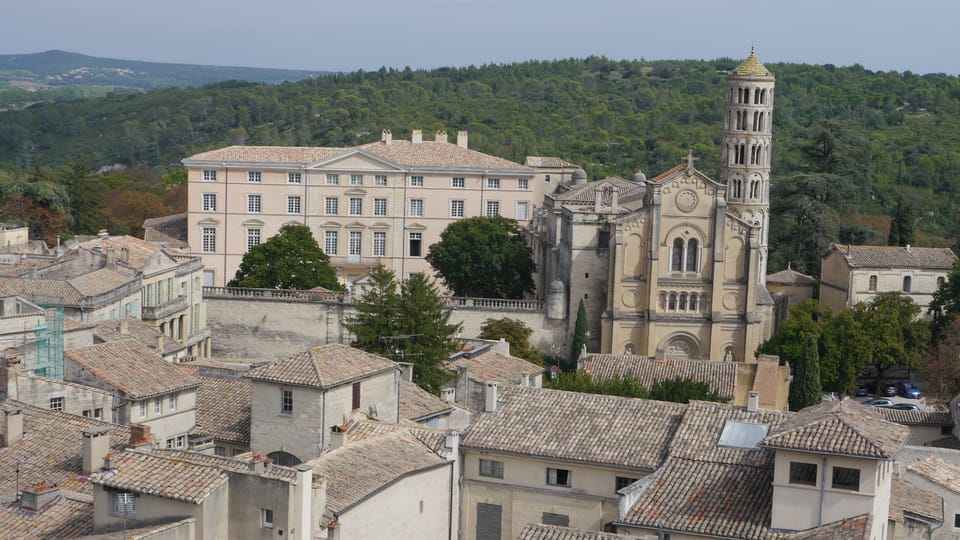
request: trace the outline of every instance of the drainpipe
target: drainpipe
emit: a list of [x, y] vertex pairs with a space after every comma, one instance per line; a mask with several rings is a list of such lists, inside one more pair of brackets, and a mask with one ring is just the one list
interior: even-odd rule
[[[224, 260], [223, 277], [222, 275], [224, 287], [229, 280], [226, 279], [227, 263], [227, 238], [229, 226], [227, 222], [229, 214], [227, 207], [229, 199], [229, 169], [224, 163], [224, 168], [225, 188], [223, 206], [224, 223], [223, 232], [223, 256]], [[202, 236], [201, 238], [201, 245], [202, 243]]]
[[450, 462], [450, 471], [449, 494], [449, 500], [448, 507], [449, 511], [448, 518], [448, 540], [453, 540], [453, 514], [454, 510], [453, 503], [454, 479], [454, 467], [457, 462], [456, 460]]
[[321, 443], [320, 447], [322, 452], [325, 448], [325, 435], [326, 437], [325, 420], [327, 411], [325, 403], [326, 399], [327, 392], [325, 390], [322, 397], [321, 429]]
[[821, 526], [823, 522], [823, 510], [825, 493], [826, 473], [826, 456], [822, 456], [821, 475], [820, 500], [819, 502], [818, 515], [817, 527]]

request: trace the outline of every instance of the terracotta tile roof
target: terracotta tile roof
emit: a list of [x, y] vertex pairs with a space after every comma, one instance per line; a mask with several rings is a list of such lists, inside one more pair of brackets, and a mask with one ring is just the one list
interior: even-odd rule
[[793, 533], [779, 533], [773, 538], [795, 540], [866, 540], [870, 538], [873, 518], [871, 514], [863, 514], [824, 525], [810, 530]]
[[[592, 181], [585, 184], [573, 186], [567, 191], [553, 195], [556, 200], [561, 201], [565, 204], [592, 205], [595, 203], [597, 188], [605, 189], [616, 189], [618, 194], [618, 201], [634, 193], [643, 193], [645, 188], [641, 185], [618, 177], [609, 177], [601, 180]], [[610, 201], [610, 193], [605, 191], [603, 194], [603, 202], [609, 206]]]
[[661, 381], [682, 378], [708, 383], [711, 390], [725, 400], [732, 400], [736, 381], [737, 367], [736, 363], [695, 360], [669, 359], [658, 361], [653, 357], [631, 355], [589, 354], [585, 358], [584, 370], [596, 381], [614, 378], [629, 378], [637, 380], [641, 385], [648, 389], [654, 384]]
[[218, 440], [249, 446], [250, 438], [251, 406], [252, 393], [250, 380], [240, 379], [227, 379], [197, 376], [200, 385], [197, 390], [197, 403], [196, 418], [198, 434], [211, 436]]
[[294, 163], [306, 165], [320, 161], [342, 154], [346, 149], [342, 148], [320, 147], [249, 146], [230, 146], [193, 155], [183, 160], [184, 162], [195, 161], [238, 162]]
[[129, 274], [126, 271], [103, 268], [82, 275], [69, 280], [69, 285], [76, 289], [81, 295], [89, 297], [110, 292], [131, 282], [139, 281], [140, 277]]
[[681, 164], [673, 167], [669, 169], [649, 180], [651, 182], [659, 182], [686, 168], [686, 164]]
[[128, 274], [123, 271], [118, 271], [102, 268], [82, 275], [67, 279], [33, 279], [18, 277], [0, 277], [0, 283], [14, 290], [18, 294], [31, 301], [43, 303], [57, 303], [69, 306], [75, 306], [86, 305], [91, 297], [110, 292], [129, 283], [139, 281], [141, 277]]
[[84, 536], [93, 532], [93, 501], [79, 500], [68, 495], [53, 506], [42, 512], [36, 513], [21, 508], [20, 502], [13, 501], [0, 504], [0, 534], [4, 538], [23, 540], [31, 540], [35, 539], [54, 540]]
[[525, 166], [538, 168], [564, 168], [574, 170], [579, 166], [575, 164], [558, 157], [540, 156], [526, 156], [524, 164]]
[[218, 488], [228, 481], [228, 476], [217, 467], [199, 465], [180, 460], [171, 459], [153, 454], [127, 450], [113, 455], [114, 465], [112, 469], [92, 474], [90, 478], [93, 483], [115, 489], [147, 495], [179, 500], [199, 504]]
[[957, 263], [957, 256], [948, 248], [912, 247], [908, 248], [895, 246], [861, 246], [832, 244], [831, 249], [839, 252], [844, 258], [849, 266], [855, 268], [914, 268], [951, 270]]
[[659, 466], [666, 458], [668, 446], [687, 406], [680, 404], [612, 396], [519, 387], [508, 387], [502, 391], [503, 405], [494, 413], [481, 415], [464, 439], [462, 446], [478, 450], [498, 451], [578, 462], [600, 464], [651, 470]]
[[144, 232], [144, 240], [161, 244], [181, 246], [186, 244], [188, 240], [187, 222], [188, 216], [187, 212], [168, 216], [146, 219], [143, 224]]
[[755, 449], [747, 450], [719, 445], [722, 432], [728, 422], [736, 422], [767, 425], [770, 433], [790, 418], [792, 413], [787, 412], [761, 409], [756, 412], [748, 412], [744, 407], [701, 401], [692, 401], [688, 406], [680, 424], [669, 446], [669, 456], [694, 460], [767, 467], [772, 467], [774, 452], [769, 449]]
[[952, 491], [960, 495], [960, 466], [945, 461], [941, 458], [935, 455], [931, 455], [920, 461], [909, 466], [908, 471], [915, 473], [929, 481]]
[[378, 141], [359, 146], [358, 148], [402, 166], [414, 168], [449, 168], [484, 169], [494, 171], [508, 171], [521, 173], [536, 174], [535, 170], [511, 161], [446, 142], [424, 141], [420, 143], [395, 139], [388, 145]]
[[122, 341], [110, 342], [81, 348], [64, 350], [64, 356], [106, 384], [137, 400], [197, 387], [199, 382], [136, 341], [130, 339]]
[[789, 285], [812, 285], [817, 283], [817, 281], [814, 277], [795, 271], [790, 268], [773, 274], [766, 275], [766, 282], [770, 284]]
[[846, 397], [842, 400], [827, 401], [801, 410], [766, 437], [762, 444], [766, 447], [815, 452], [824, 452], [876, 459], [891, 459], [909, 435], [909, 428], [887, 421], [877, 412]]
[[196, 518], [187, 518], [181, 519], [173, 518], [175, 521], [116, 531], [114, 531], [80, 537], [78, 540], [149, 540], [163, 537], [163, 533], [167, 531], [173, 531], [190, 523], [196, 523]]
[[759, 60], [751, 50], [751, 54], [742, 63], [732, 70], [732, 74], [743, 76], [773, 77], [773, 73], [768, 70]]
[[17, 462], [21, 460], [29, 462], [29, 466], [20, 466], [20, 486], [44, 481], [54, 483], [66, 491], [91, 494], [92, 490], [82, 473], [82, 430], [106, 427], [109, 431], [111, 451], [119, 451], [130, 440], [129, 428], [95, 420], [90, 418], [35, 407], [10, 400], [2, 402], [3, 407], [20, 407], [24, 417], [24, 437], [10, 447], [0, 448], [0, 501], [5, 496], [14, 494], [18, 491], [15, 485]]
[[327, 480], [327, 502], [326, 515], [334, 519], [360, 502], [406, 476], [443, 465], [448, 462], [412, 434], [404, 430], [396, 433], [365, 439], [338, 448], [308, 462], [313, 467], [316, 474]]
[[635, 536], [584, 530], [566, 527], [540, 524], [527, 524], [520, 533], [517, 540], [637, 540]]
[[953, 426], [953, 419], [951, 414], [947, 412], [908, 410], [893, 409], [891, 408], [876, 408], [876, 411], [888, 421], [904, 425], [945, 426]]
[[[162, 335], [157, 328], [139, 319], [128, 317], [124, 319], [117, 319], [104, 321], [97, 324], [94, 330], [95, 339], [105, 342], [110, 342], [133, 339], [149, 349], [156, 351], [158, 337]], [[163, 355], [174, 354], [185, 349], [185, 345], [173, 339], [165, 338], [163, 342], [163, 347], [159, 354]], [[121, 333], [121, 320], [126, 321], [126, 333]]]
[[250, 370], [245, 376], [254, 380], [311, 387], [323, 389], [347, 383], [391, 369], [397, 369], [397, 364], [385, 358], [341, 344], [329, 344], [316, 347], [291, 358], [277, 361], [267, 365]]
[[941, 523], [943, 522], [943, 498], [906, 480], [894, 478], [892, 482], [892, 490], [889, 508], [889, 519], [903, 524], [903, 514], [910, 514]]
[[[211, 466], [226, 471], [249, 474], [285, 481], [296, 485], [296, 475], [297, 471], [293, 468], [272, 464], [267, 464], [262, 472], [254, 472], [251, 465], [256, 456], [249, 452], [231, 457], [218, 456], [190, 450], [158, 448], [150, 450], [150, 454], [172, 460], [186, 461], [194, 464]], [[312, 483], [316, 488], [322, 484], [322, 479], [314, 475]]]
[[400, 424], [374, 421], [370, 420], [360, 420], [352, 424], [347, 432], [347, 442], [355, 442], [378, 437], [387, 434], [401, 432], [408, 432], [425, 444], [428, 448], [438, 453], [445, 447], [446, 435], [444, 431], [426, 427], [421, 424], [407, 420], [402, 420]]
[[400, 386], [400, 414], [401, 418], [409, 419], [414, 421], [451, 411], [453, 407], [451, 404], [424, 390], [415, 384], [404, 380]]
[[[79, 248], [99, 254], [105, 254], [107, 250], [113, 248], [117, 263], [137, 270], [142, 271], [148, 262], [155, 258], [162, 258], [166, 266], [174, 267], [178, 263], [163, 252], [162, 248], [152, 243], [135, 237], [125, 235], [123, 236], [111, 236], [104, 238], [96, 238], [80, 243]], [[122, 260], [122, 249], [127, 249], [128, 257], [127, 261]]]
[[513, 356], [508, 356], [492, 351], [488, 351], [470, 358], [461, 357], [448, 361], [446, 365], [448, 370], [454, 373], [461, 367], [468, 367], [468, 379], [484, 383], [490, 381], [495, 381], [504, 385], [518, 384], [524, 375], [532, 376], [543, 372], [543, 367]]

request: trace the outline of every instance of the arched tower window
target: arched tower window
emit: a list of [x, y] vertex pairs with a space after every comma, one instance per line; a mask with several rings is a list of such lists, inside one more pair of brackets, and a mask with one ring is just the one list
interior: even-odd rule
[[677, 296], [674, 292], [669, 294], [668, 305], [668, 310], [670, 311], [674, 311], [676, 310], [677, 300]]
[[911, 277], [906, 275], [903, 279], [902, 288], [902, 292], [908, 293], [911, 292]]
[[698, 296], [695, 292], [690, 295], [689, 304], [689, 310], [692, 311], [697, 311], [698, 307]]
[[682, 239], [678, 238], [674, 240], [671, 261], [671, 271], [681, 271], [683, 267], [682, 258], [683, 258], [684, 248]]
[[759, 131], [759, 123], [760, 115], [759, 111], [754, 111], [753, 118], [753, 131]]
[[750, 186], [750, 199], [759, 199], [760, 184], [759, 180], [752, 180]]
[[682, 292], [679, 296], [679, 302], [678, 309], [681, 311], [686, 311], [687, 307], [687, 294]]
[[665, 311], [667, 306], [666, 301], [666, 293], [662, 292], [659, 295], [659, 306], [661, 311]]
[[761, 91], [758, 87], [756, 90], [755, 88], [754, 99], [754, 104], [759, 104], [760, 102]]
[[765, 89], [761, 91], [761, 104], [766, 104], [766, 89]]
[[759, 115], [758, 131], [763, 131], [764, 129], [764, 114], [762, 111]]
[[872, 274], [869, 278], [868, 286], [868, 290], [871, 291], [876, 291], [877, 289], [877, 276]]
[[698, 267], [697, 261], [699, 253], [698, 242], [696, 239], [692, 239], [687, 242], [685, 271], [697, 271]]
[[742, 180], [738, 178], [731, 179], [731, 198], [735, 199], [739, 199], [741, 197], [742, 187]]

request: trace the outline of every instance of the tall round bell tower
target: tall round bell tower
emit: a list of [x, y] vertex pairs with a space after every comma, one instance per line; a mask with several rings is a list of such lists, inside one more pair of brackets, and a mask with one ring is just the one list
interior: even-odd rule
[[727, 201], [729, 210], [742, 219], [759, 227], [759, 278], [761, 284], [765, 284], [768, 251], [770, 164], [775, 77], [757, 58], [752, 49], [750, 56], [727, 75], [726, 83], [724, 127], [721, 143], [720, 181], [727, 184]]

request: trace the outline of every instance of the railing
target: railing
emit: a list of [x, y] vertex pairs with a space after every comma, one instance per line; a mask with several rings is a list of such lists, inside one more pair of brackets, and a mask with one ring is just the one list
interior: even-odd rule
[[146, 319], [155, 320], [160, 319], [187, 308], [188, 304], [186, 296], [179, 296], [171, 300], [158, 306], [142, 306], [142, 318]]
[[515, 299], [502, 299], [459, 297], [444, 297], [444, 302], [447, 306], [469, 308], [490, 309], [520, 311], [539, 311], [544, 309], [544, 302], [539, 300]]

